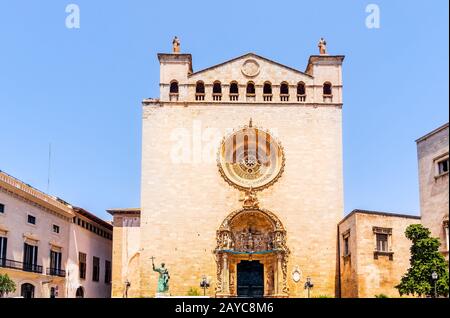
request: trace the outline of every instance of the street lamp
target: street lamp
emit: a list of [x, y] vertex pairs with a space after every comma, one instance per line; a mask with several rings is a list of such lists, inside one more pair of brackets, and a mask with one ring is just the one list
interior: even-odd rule
[[310, 298], [310, 292], [311, 288], [315, 287], [314, 286], [314, 284], [312, 282], [310, 277], [307, 277], [304, 287], [304, 288], [308, 290], [308, 298]]
[[434, 282], [434, 298], [437, 298], [437, 289], [436, 284], [438, 279], [438, 275], [434, 270], [431, 275], [431, 277]]
[[130, 288], [131, 284], [128, 280], [128, 278], [125, 282], [125, 292], [124, 294], [125, 298], [128, 298], [128, 289]]
[[210, 284], [206, 276], [204, 274], [202, 277], [202, 281], [200, 283], [200, 287], [203, 288], [204, 292], [204, 296], [206, 296], [206, 289], [210, 287]]

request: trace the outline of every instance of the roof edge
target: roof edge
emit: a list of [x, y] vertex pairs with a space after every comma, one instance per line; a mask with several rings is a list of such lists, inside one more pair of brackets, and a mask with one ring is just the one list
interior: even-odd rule
[[412, 215], [397, 213], [389, 212], [377, 211], [354, 209], [354, 210], [344, 217], [338, 224], [339, 225], [345, 221], [349, 218], [356, 214], [381, 215], [380, 216], [394, 217], [405, 218], [416, 219], [420, 220], [421, 216]]
[[449, 123], [448, 122], [444, 124], [435, 129], [421, 137], [414, 141], [417, 143], [422, 141], [439, 132], [444, 129], [449, 127]]

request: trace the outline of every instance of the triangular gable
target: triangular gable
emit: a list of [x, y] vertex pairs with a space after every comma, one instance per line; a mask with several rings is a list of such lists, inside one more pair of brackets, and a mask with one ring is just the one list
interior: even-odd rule
[[206, 72], [225, 65], [236, 61], [240, 59], [248, 58], [250, 57], [254, 57], [260, 59], [269, 63], [288, 70], [299, 74], [305, 76], [312, 78], [312, 76], [308, 74], [293, 68], [277, 62], [251, 52], [223, 62], [204, 69], [192, 73], [188, 76], [190, 77]]

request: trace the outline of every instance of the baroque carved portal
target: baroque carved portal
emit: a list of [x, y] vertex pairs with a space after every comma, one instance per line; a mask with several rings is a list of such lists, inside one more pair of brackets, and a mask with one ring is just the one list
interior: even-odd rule
[[279, 219], [271, 212], [267, 210], [258, 208], [253, 209], [243, 208], [243, 209], [232, 212], [222, 223], [216, 234], [217, 244], [215, 251], [217, 267], [217, 282], [216, 293], [218, 297], [240, 296], [236, 292], [243, 286], [236, 286], [239, 281], [237, 266], [243, 261], [259, 261], [264, 267], [264, 296], [271, 297], [286, 297], [289, 292], [287, 284], [287, 265], [289, 250], [286, 245], [286, 232]]

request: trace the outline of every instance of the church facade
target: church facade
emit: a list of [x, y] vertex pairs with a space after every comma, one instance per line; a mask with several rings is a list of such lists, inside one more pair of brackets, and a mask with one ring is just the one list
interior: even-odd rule
[[[217, 65], [198, 71], [193, 70], [191, 54], [179, 53], [179, 42], [174, 40], [174, 52], [158, 54], [160, 66], [160, 98], [146, 99], [142, 102], [142, 152], [141, 207], [134, 209], [111, 209], [114, 220], [112, 297], [154, 297], [157, 293], [158, 274], [152, 268], [164, 262], [170, 273], [169, 295], [185, 296], [205, 279], [211, 284], [206, 294], [213, 297], [308, 297], [305, 281], [313, 282], [313, 294], [336, 297], [370, 297], [370, 283], [378, 284], [377, 292], [398, 295], [393, 287], [408, 267], [409, 244], [403, 234], [407, 225], [420, 222], [417, 217], [357, 210], [344, 220], [342, 144], [342, 69], [344, 56], [327, 54], [324, 40], [319, 44], [320, 55], [311, 55], [303, 72], [253, 53], [249, 53]], [[377, 266], [390, 269], [370, 274], [371, 281], [362, 281], [362, 275]]]

